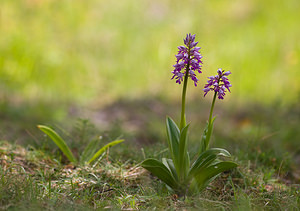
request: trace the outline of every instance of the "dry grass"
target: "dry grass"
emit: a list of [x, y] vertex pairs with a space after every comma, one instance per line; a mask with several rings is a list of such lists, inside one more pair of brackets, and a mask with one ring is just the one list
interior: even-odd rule
[[110, 160], [108, 156], [90, 166], [83, 166], [63, 165], [57, 162], [50, 156], [40, 151], [11, 144], [1, 141], [0, 150], [1, 193], [0, 201], [1, 209], [20, 209], [26, 207], [30, 209], [64, 209], [67, 205], [71, 209], [122, 209], [126, 210], [149, 209], [167, 209], [174, 210], [189, 209], [223, 209], [228, 210], [245, 208], [254, 210], [263, 208], [270, 209], [296, 209], [299, 204], [299, 185], [288, 185], [273, 177], [265, 178], [265, 174], [261, 170], [253, 169], [249, 166], [241, 164], [237, 170], [225, 173], [202, 193], [198, 196], [189, 197], [184, 200], [174, 195], [167, 193], [163, 185], [137, 164], [126, 162], [122, 163]]

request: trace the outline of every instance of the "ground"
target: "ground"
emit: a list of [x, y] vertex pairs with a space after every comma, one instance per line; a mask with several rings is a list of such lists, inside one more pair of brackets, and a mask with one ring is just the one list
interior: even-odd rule
[[[153, 157], [159, 159], [168, 155], [165, 141], [164, 126], [164, 113], [176, 117], [176, 112], [181, 105], [168, 103], [161, 100], [147, 100], [143, 99], [139, 101], [129, 101], [123, 100], [100, 109], [82, 110], [71, 108], [73, 117], [79, 114], [89, 117], [89, 120], [79, 120], [70, 127], [66, 126], [66, 130], [60, 125], [53, 125], [67, 140], [71, 137], [73, 141], [68, 141], [74, 153], [81, 151], [91, 137], [101, 134], [104, 141], [110, 141], [122, 134], [126, 142], [112, 148], [96, 162], [91, 165], [71, 165], [51, 141], [45, 137], [36, 129], [29, 129], [24, 134], [24, 124], [19, 125], [19, 129], [15, 128], [16, 134], [9, 137], [25, 136], [15, 141], [7, 140], [1, 141], [0, 150], [1, 191], [0, 198], [1, 209], [16, 210], [22, 209], [31, 210], [39, 209], [58, 210], [122, 209], [126, 210], [147, 209], [191, 210], [195, 209], [258, 210], [264, 209], [297, 210], [300, 204], [299, 179], [299, 152], [296, 139], [300, 136], [297, 130], [299, 109], [292, 106], [288, 109], [254, 106], [246, 109], [218, 108], [214, 111], [218, 114], [213, 141], [213, 146], [223, 147], [229, 150], [233, 156], [233, 160], [239, 164], [238, 168], [220, 175], [208, 188], [198, 195], [181, 198], [167, 191], [163, 184], [138, 165], [145, 157]], [[190, 142], [191, 154], [197, 143], [197, 127], [203, 127], [205, 120], [205, 112], [199, 112], [199, 102], [193, 100], [190, 104], [189, 120], [195, 125], [190, 132]], [[209, 105], [200, 104], [204, 111]]]

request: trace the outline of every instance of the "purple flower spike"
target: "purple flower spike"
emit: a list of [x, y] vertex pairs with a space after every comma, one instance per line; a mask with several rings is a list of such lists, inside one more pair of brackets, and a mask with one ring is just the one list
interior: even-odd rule
[[208, 77], [209, 81], [208, 79], [206, 86], [205, 84], [203, 91], [204, 91], [204, 95], [205, 97], [207, 93], [212, 90], [216, 92], [218, 96], [218, 99], [224, 99], [226, 88], [230, 93], [230, 87], [232, 86], [226, 76], [230, 75], [232, 73], [229, 71], [224, 72], [220, 67], [217, 71], [218, 75]]
[[[171, 79], [175, 78], [176, 82], [176, 83], [181, 84], [181, 83], [186, 75], [194, 81], [194, 85], [197, 86], [198, 80], [196, 76], [196, 72], [201, 73], [202, 63], [203, 65], [202, 59], [202, 55], [198, 52], [201, 48], [195, 46], [199, 43], [195, 41], [195, 37], [196, 35], [187, 34], [186, 39], [185, 37], [184, 42], [185, 46], [178, 46], [178, 54], [174, 56], [177, 58], [175, 66], [174, 64], [173, 67], [176, 68], [172, 71], [173, 75]], [[188, 72], [186, 72], [187, 70], [188, 68]]]

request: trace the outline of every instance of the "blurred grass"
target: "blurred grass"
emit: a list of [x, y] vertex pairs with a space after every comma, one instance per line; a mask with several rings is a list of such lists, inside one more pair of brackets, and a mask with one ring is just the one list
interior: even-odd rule
[[278, 0], [272, 1], [247, 0], [243, 1], [183, 1], [145, 1], [130, 0], [117, 2], [89, 0], [91, 1], [22, 0], [18, 1], [2, 0], [0, 10], [0, 101], [22, 102], [26, 101], [95, 102], [101, 104], [106, 104], [121, 97], [133, 98], [148, 95], [159, 95], [165, 97], [178, 98], [181, 90], [175, 83], [170, 81], [172, 66], [175, 61], [176, 47], [181, 44], [186, 33], [196, 33], [204, 56], [204, 69], [199, 88], [189, 90], [194, 94], [201, 96], [201, 88], [206, 81], [204, 77], [214, 74], [218, 67], [233, 71], [231, 79], [233, 85], [231, 98], [240, 101], [254, 101], [265, 104], [275, 101], [279, 101], [287, 104], [299, 101], [300, 85], [299, 59], [300, 53], [300, 29], [298, 25], [300, 5], [298, 0], [282, 1]]

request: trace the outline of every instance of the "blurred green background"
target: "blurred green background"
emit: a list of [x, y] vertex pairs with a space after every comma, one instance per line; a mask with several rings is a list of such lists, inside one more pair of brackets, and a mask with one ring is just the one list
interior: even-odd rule
[[186, 33], [195, 33], [202, 50], [204, 65], [198, 88], [189, 88], [189, 95], [203, 97], [202, 90], [207, 76], [215, 74], [218, 68], [232, 71], [232, 94], [226, 98], [238, 102], [257, 102], [266, 105], [275, 101], [287, 104], [298, 102], [300, 90], [300, 39], [300, 29], [299, 25], [300, 15], [300, 0], [281, 1], [239, 0], [208, 1], [140, 0], [111, 1], [91, 0], [86, 1], [56, 0], [2, 0], [0, 8], [0, 100], [14, 103], [29, 102], [63, 102], [108, 104], [120, 98], [137, 98], [156, 95], [172, 99], [180, 97], [181, 89], [174, 81], [170, 81], [172, 68], [174, 63], [178, 45], [182, 45]]
[[190, 82], [188, 92], [187, 120], [193, 122], [191, 139], [197, 141], [207, 118], [211, 99], [211, 95], [204, 99], [202, 88], [206, 82], [207, 76], [214, 75], [219, 67], [231, 71], [232, 93], [227, 95], [225, 100], [217, 103], [215, 113], [221, 116], [216, 123], [216, 146], [239, 146], [249, 150], [248, 144], [259, 142], [261, 148], [265, 144], [279, 150], [289, 149], [293, 151], [297, 148], [300, 135], [297, 129], [299, 125], [300, 70], [300, 0], [283, 1], [237, 0], [208, 1], [148, 0], [103, 1], [99, 0], [20, 0], [16, 1], [2, 0], [0, 8], [0, 138], [13, 141], [19, 141], [25, 138], [31, 140], [40, 132], [34, 127], [38, 124], [58, 122], [66, 128], [68, 124], [73, 125], [76, 118], [88, 118], [103, 130], [109, 130], [113, 137], [123, 134], [127, 140], [149, 143], [165, 140], [164, 119], [167, 114], [178, 120], [182, 87], [170, 80], [178, 45], [183, 45], [183, 39], [187, 33], [195, 34], [203, 56], [203, 74], [199, 75], [200, 83], [196, 88]]

